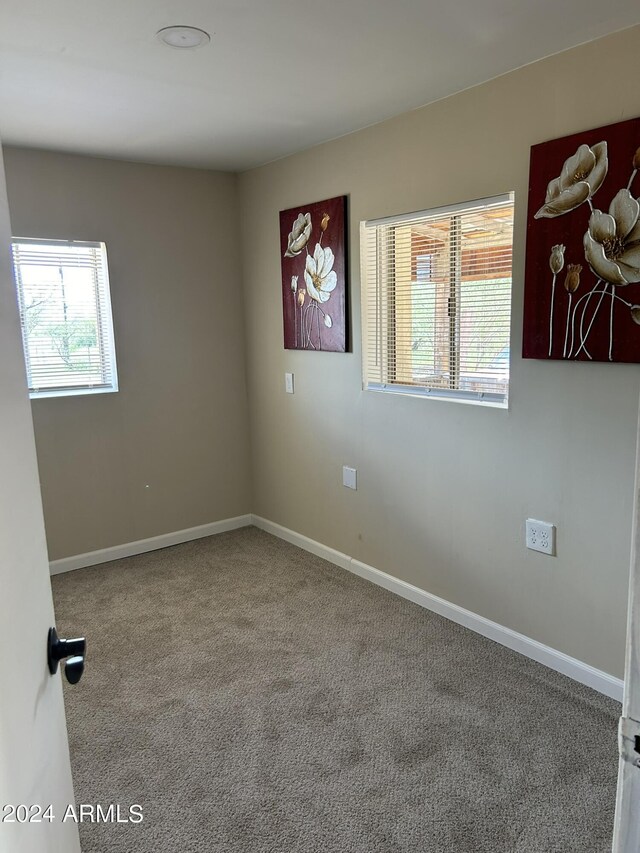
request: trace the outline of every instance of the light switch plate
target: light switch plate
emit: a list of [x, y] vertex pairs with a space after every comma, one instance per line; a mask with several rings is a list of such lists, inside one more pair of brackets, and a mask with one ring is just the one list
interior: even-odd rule
[[286, 393], [293, 394], [294, 392], [294, 373], [285, 373], [285, 389]]
[[343, 485], [348, 488], [355, 490], [357, 490], [357, 470], [354, 468], [346, 466], [343, 466]]

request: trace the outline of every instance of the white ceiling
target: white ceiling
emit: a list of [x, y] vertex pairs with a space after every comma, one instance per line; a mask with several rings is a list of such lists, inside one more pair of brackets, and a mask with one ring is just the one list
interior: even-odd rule
[[[640, 22], [640, 4], [635, 0], [324, 0], [83, 0], [2, 0], [0, 8], [0, 133], [5, 143], [151, 162], [241, 170], [276, 159], [438, 99], [548, 55]], [[154, 38], [158, 28], [186, 23], [209, 31], [212, 44], [193, 52], [164, 47]]]

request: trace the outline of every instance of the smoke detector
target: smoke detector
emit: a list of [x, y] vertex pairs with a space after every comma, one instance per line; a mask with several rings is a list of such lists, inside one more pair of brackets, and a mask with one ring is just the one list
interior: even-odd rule
[[180, 49], [196, 49], [207, 45], [211, 39], [209, 34], [203, 30], [195, 27], [182, 25], [175, 25], [160, 29], [156, 34], [158, 40], [170, 47]]

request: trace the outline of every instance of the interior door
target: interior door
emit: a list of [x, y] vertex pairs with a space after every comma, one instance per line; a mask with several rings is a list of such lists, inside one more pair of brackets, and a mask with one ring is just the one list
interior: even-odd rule
[[0, 158], [0, 853], [79, 853], [78, 827], [72, 820], [62, 821], [66, 805], [74, 803], [60, 674], [50, 675], [47, 663], [47, 633], [54, 624], [53, 607], [30, 407], [27, 391], [17, 306], [10, 259], [10, 224], [3, 164]]
[[638, 442], [636, 454], [636, 474], [634, 500], [634, 514], [627, 625], [627, 640], [623, 705], [619, 731], [620, 756], [613, 847], [614, 853], [638, 853], [640, 849], [640, 413], [638, 423]]

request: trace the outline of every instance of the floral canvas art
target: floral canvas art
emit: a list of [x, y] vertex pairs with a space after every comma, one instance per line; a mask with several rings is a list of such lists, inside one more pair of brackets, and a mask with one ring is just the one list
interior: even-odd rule
[[632, 362], [640, 362], [640, 176], [640, 118], [626, 121], [532, 146], [531, 153], [525, 283], [525, 302], [523, 352], [524, 358]]
[[346, 245], [345, 222], [346, 195], [280, 212], [281, 255], [284, 343], [285, 349], [296, 349], [339, 352], [346, 352]]

